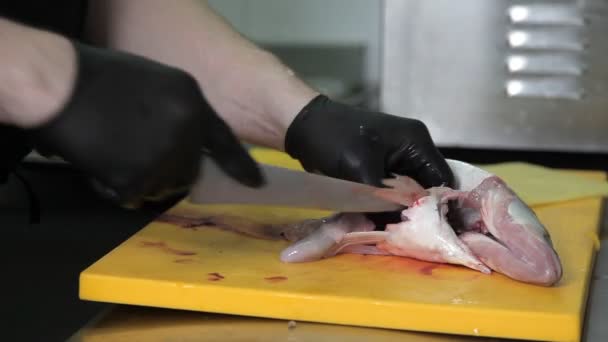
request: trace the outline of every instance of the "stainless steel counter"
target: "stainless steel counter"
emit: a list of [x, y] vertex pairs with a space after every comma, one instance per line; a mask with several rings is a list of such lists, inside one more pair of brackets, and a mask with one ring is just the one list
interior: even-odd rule
[[606, 324], [606, 318], [608, 315], [608, 213], [607, 202], [605, 199], [604, 203], [600, 235], [600, 249], [597, 254], [594, 270], [591, 283], [583, 336], [585, 341], [608, 341], [608, 324]]
[[[117, 305], [104, 312], [74, 334], [69, 341], [75, 342], [96, 341], [129, 341], [133, 340], [150, 341], [327, 341], [437, 341], [508, 341], [503, 339], [498, 339], [411, 332], [304, 322], [292, 322], [284, 320], [247, 317], [184, 311]], [[582, 340], [592, 342], [608, 341], [608, 325], [605, 318], [608, 314], [608, 211], [605, 200], [603, 211], [600, 236], [601, 246], [597, 256], [590, 288], [590, 292]]]
[[608, 103], [608, 40], [604, 37], [608, 24], [608, 2], [601, 0], [574, 1], [484, 0], [454, 1], [384, 0], [382, 23], [382, 44], [381, 109], [390, 113], [421, 119], [427, 126], [436, 143], [443, 147], [491, 148], [567, 151], [608, 152], [608, 135], [604, 134], [608, 121], [606, 110]]

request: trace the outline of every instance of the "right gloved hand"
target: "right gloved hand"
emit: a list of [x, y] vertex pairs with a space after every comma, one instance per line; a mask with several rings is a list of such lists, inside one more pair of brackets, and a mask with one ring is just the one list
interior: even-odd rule
[[452, 171], [434, 143], [425, 124], [418, 120], [383, 113], [347, 105], [332, 100], [326, 96], [320, 95], [310, 101], [296, 116], [286, 132], [285, 148], [289, 155], [298, 160], [306, 170], [319, 172], [329, 176], [383, 187], [382, 180], [396, 174], [409, 176], [426, 188], [437, 186], [453, 186], [454, 178]]
[[219, 118], [204, 97], [195, 79], [185, 72], [144, 58], [125, 53], [91, 47], [73, 42], [77, 57], [77, 75], [70, 99], [54, 118], [42, 126], [28, 130], [34, 148], [44, 155], [57, 155], [91, 175], [104, 189], [105, 195], [122, 204], [137, 203], [143, 199], [154, 199], [188, 188], [198, 174], [200, 159], [203, 154], [213, 158], [225, 172], [242, 183], [253, 187], [260, 186], [264, 181], [261, 173], [254, 161], [240, 144], [225, 122]]
[[[285, 148], [289, 155], [298, 160], [307, 171], [313, 172], [317, 171], [328, 176], [384, 187], [382, 180], [396, 174], [409, 176], [426, 188], [437, 186], [453, 186], [454, 174], [432, 139], [425, 124], [418, 120], [383, 113], [347, 105], [332, 100], [326, 96], [320, 95], [313, 99], [298, 113], [287, 131]], [[377, 229], [382, 229], [388, 223], [401, 221], [401, 213], [397, 211], [385, 213], [368, 213], [367, 215], [376, 225]]]

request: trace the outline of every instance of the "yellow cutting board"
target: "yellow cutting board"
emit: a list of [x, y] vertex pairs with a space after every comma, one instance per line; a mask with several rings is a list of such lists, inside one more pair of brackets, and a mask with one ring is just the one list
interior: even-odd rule
[[[517, 282], [499, 274], [485, 275], [463, 267], [422, 262], [402, 257], [343, 255], [316, 262], [297, 264], [280, 263], [279, 254], [289, 243], [255, 239], [210, 227], [184, 228], [159, 221], [152, 222], [83, 272], [80, 278], [80, 298], [95, 301], [317, 322], [456, 334], [539, 340], [579, 341], [589, 280], [598, 240], [598, 223], [602, 199], [595, 197], [542, 206], [534, 209], [550, 231], [564, 267], [564, 277], [556, 287], [548, 288]], [[325, 216], [327, 212], [270, 207], [240, 206], [197, 206], [182, 201], [168, 213], [198, 217], [226, 214], [261, 223], [295, 222], [302, 219]], [[257, 160], [297, 168], [293, 161], [280, 154], [253, 153]], [[604, 177], [596, 173], [587, 177]]]

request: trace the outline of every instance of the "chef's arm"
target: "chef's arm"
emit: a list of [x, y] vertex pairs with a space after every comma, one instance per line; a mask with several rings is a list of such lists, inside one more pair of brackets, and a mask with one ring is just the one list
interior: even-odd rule
[[251, 143], [283, 150], [286, 129], [300, 110], [318, 94], [299, 79], [293, 72], [270, 53], [256, 46], [238, 33], [204, 1], [190, 0], [177, 1], [153, 0], [144, 1], [132, 0], [93, 0], [90, 5], [88, 24], [90, 37], [95, 43], [149, 57], [167, 64], [179, 67], [191, 73], [197, 80], [209, 102], [241, 139]]
[[19, 24], [15, 22], [0, 17], [0, 83], [0, 124], [15, 126], [25, 128], [37, 126], [49, 120], [62, 107], [69, 97], [76, 72], [75, 63], [75, 53], [68, 40], [58, 35]]
[[386, 114], [342, 104], [321, 95], [309, 87], [275, 57], [242, 37], [202, 0], [185, 0], [173, 2], [162, 0], [92, 0], [89, 21], [91, 38], [97, 43], [140, 54], [188, 70], [197, 80], [209, 101], [219, 114], [243, 140], [285, 151], [300, 162], [306, 170], [317, 171], [330, 176], [380, 185], [382, 178], [394, 173], [411, 176], [426, 187], [443, 184], [450, 185], [453, 177], [447, 164], [434, 144], [425, 125], [418, 120]]

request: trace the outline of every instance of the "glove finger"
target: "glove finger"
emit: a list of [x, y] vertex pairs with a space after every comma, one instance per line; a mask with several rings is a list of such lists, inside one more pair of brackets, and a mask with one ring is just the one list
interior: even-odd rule
[[197, 146], [192, 146], [176, 146], [171, 154], [177, 157], [170, 163], [164, 163], [158, 167], [156, 171], [155, 182], [149, 186], [143, 198], [147, 201], [162, 201], [172, 197], [180, 196], [188, 191], [198, 176], [202, 157], [200, 150]]
[[[200, 169], [200, 162], [202, 158], [199, 148], [188, 148], [187, 151], [183, 151], [180, 158], [174, 161], [171, 167], [167, 168], [161, 178], [159, 178], [159, 182], [153, 195], [157, 198], [172, 196], [180, 192], [187, 191], [189, 188], [195, 181]], [[179, 154], [179, 151], [175, 151], [175, 154]]]
[[[380, 187], [387, 187], [382, 183], [382, 179], [388, 177], [385, 166], [384, 154], [380, 143], [380, 139], [374, 134], [368, 132], [359, 136], [356, 141], [349, 145], [348, 151], [343, 156], [341, 162], [341, 168], [343, 177], [349, 180]], [[386, 224], [400, 222], [401, 211], [395, 211], [393, 212], [383, 212], [363, 213], [367, 218], [373, 222], [375, 226], [375, 230], [384, 230]]]
[[200, 158], [192, 158], [193, 154], [198, 157], [200, 153], [196, 147], [187, 152], [182, 150], [182, 154], [179, 153], [179, 149], [177, 147], [173, 154], [181, 157], [171, 162], [165, 162], [153, 168], [153, 173], [135, 180], [127, 185], [116, 187], [110, 186], [97, 179], [92, 180], [93, 187], [98, 194], [102, 197], [111, 201], [123, 207], [136, 208], [140, 206], [146, 201], [155, 202], [164, 200], [179, 195], [187, 191], [189, 187], [193, 182], [198, 174], [200, 162]]
[[165, 174], [159, 177], [156, 185], [151, 187], [149, 191], [143, 196], [142, 196], [144, 200], [154, 202], [162, 201], [172, 197], [180, 195], [187, 192], [198, 174], [198, 167], [200, 164], [197, 159], [189, 162], [183, 161], [177, 166], [168, 170], [165, 170]]
[[228, 126], [222, 121], [218, 119], [215, 124], [209, 127], [203, 141], [203, 152], [216, 161], [220, 168], [230, 176], [247, 186], [254, 187], [261, 187], [265, 182], [261, 171], [257, 164], [233, 134]]
[[454, 176], [451, 169], [442, 155], [432, 142], [429, 142], [421, 147], [419, 151], [419, 157], [423, 162], [424, 167], [419, 169], [417, 176], [422, 180], [420, 181], [430, 186], [445, 186], [452, 187], [454, 183]]
[[452, 187], [454, 182], [454, 177], [452, 171], [444, 158], [434, 144], [430, 138], [411, 144], [407, 144], [391, 155], [389, 162], [389, 169], [393, 172], [411, 177], [426, 188], [437, 186], [445, 186]]
[[358, 136], [348, 147], [341, 157], [339, 165], [339, 176], [343, 179], [381, 187], [385, 187], [382, 183], [382, 179], [388, 176], [385, 167], [384, 154], [378, 137], [372, 134], [365, 133]]

